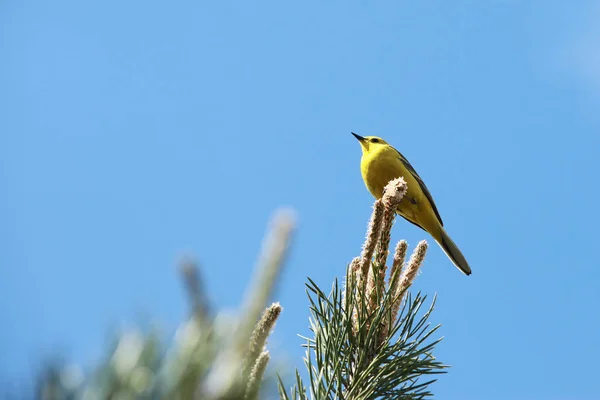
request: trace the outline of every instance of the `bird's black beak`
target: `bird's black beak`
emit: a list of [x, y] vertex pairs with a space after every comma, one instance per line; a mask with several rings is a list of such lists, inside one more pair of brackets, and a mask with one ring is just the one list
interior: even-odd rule
[[363, 142], [365, 140], [364, 137], [360, 136], [361, 135], [356, 134], [353, 132], [350, 133], [355, 137], [355, 138], [361, 142]]

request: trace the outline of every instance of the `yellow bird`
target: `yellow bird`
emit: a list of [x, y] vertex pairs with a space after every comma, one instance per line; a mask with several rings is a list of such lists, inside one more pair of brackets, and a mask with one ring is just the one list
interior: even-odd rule
[[397, 213], [407, 220], [429, 233], [433, 237], [456, 267], [467, 275], [471, 275], [471, 268], [462, 253], [444, 229], [442, 220], [432, 197], [429, 191], [420, 177], [405, 157], [398, 151], [381, 138], [372, 136], [363, 137], [351, 132], [359, 141], [362, 149], [361, 168], [362, 177], [367, 188], [374, 197], [378, 199], [382, 197], [384, 188], [391, 179], [403, 177], [407, 184], [407, 192], [397, 209]]

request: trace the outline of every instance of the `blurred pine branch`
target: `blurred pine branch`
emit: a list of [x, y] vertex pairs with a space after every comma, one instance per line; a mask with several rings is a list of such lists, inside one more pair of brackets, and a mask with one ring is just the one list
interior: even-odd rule
[[276, 215], [265, 241], [253, 279], [241, 308], [238, 321], [228, 323], [218, 314], [212, 316], [205, 298], [198, 269], [191, 260], [183, 261], [181, 270], [192, 311], [190, 318], [178, 328], [173, 345], [164, 351], [155, 333], [128, 332], [120, 336], [106, 361], [89, 378], [83, 378], [79, 369], [50, 365], [40, 375], [36, 397], [44, 400], [165, 399], [183, 400], [194, 399], [228, 400], [239, 399], [250, 400], [257, 399], [270, 354], [264, 346], [283, 308], [277, 303], [267, 305], [281, 271], [296, 222], [291, 212], [283, 211]]

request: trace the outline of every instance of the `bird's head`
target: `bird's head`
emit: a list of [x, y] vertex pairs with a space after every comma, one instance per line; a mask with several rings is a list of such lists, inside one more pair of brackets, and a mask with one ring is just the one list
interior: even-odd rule
[[384, 146], [388, 146], [387, 142], [386, 142], [381, 138], [374, 136], [369, 136], [363, 137], [353, 132], [351, 132], [354, 137], [359, 141], [363, 154], [365, 154], [376, 150]]

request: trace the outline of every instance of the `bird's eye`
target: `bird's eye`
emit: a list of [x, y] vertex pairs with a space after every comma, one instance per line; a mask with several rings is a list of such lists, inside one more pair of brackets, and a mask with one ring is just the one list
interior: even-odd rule
[[379, 143], [379, 140], [376, 138], [372, 138], [371, 141], [373, 143]]

